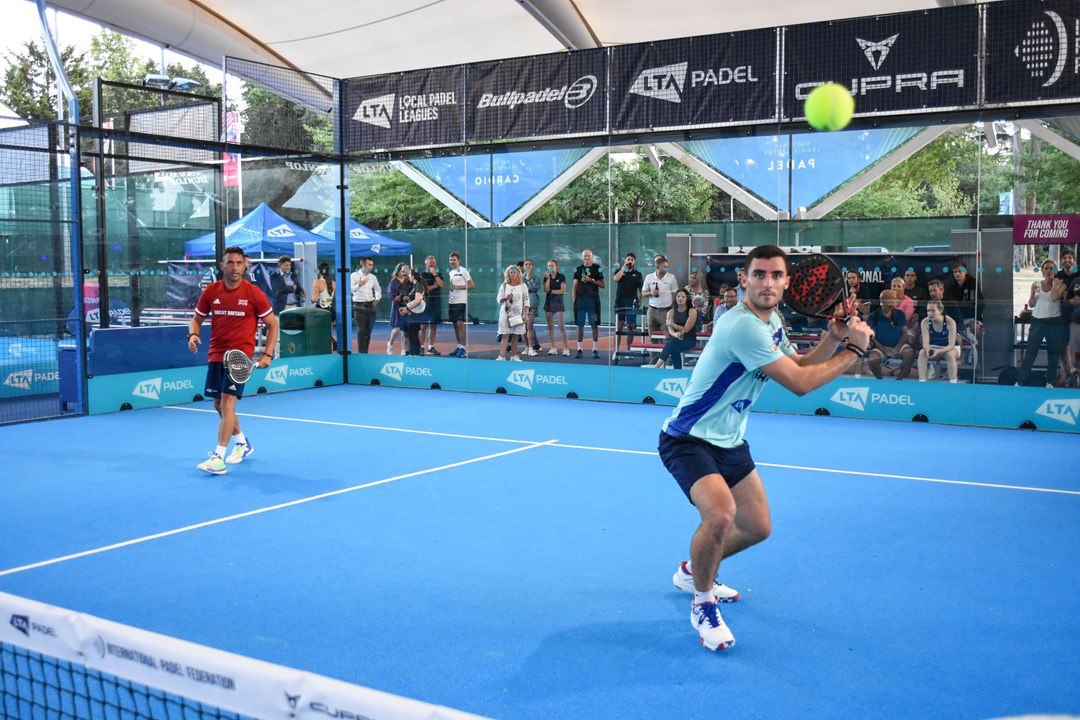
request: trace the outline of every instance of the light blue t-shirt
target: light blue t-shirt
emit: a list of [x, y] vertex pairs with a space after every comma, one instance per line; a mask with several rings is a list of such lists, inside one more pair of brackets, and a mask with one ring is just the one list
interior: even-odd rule
[[761, 393], [768, 378], [760, 369], [780, 358], [782, 354], [794, 357], [797, 353], [785, 334], [781, 318], [774, 312], [766, 324], [741, 302], [724, 314], [714, 326], [712, 335], [700, 356], [682, 398], [663, 428], [667, 434], [677, 437], [691, 435], [721, 447], [735, 447], [741, 444], [750, 407]]

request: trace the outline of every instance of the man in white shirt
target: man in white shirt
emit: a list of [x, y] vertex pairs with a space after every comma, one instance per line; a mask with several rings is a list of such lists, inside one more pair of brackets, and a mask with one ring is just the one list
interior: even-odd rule
[[450, 288], [448, 298], [448, 319], [453, 324], [458, 347], [449, 355], [455, 357], [466, 357], [467, 353], [466, 346], [467, 339], [466, 328], [468, 290], [474, 289], [475, 285], [468, 270], [460, 264], [460, 255], [456, 252], [452, 252], [449, 256], [450, 269], [448, 274]]
[[655, 271], [645, 277], [642, 296], [648, 298], [648, 311], [647, 315], [650, 334], [661, 333], [666, 324], [667, 312], [671, 309], [675, 294], [679, 288], [679, 284], [673, 274], [667, 272], [668, 261], [663, 255], [657, 255], [654, 260]]
[[357, 330], [357, 353], [368, 354], [368, 348], [376, 315], [377, 304], [381, 298], [381, 289], [378, 281], [373, 272], [373, 260], [369, 258], [363, 258], [359, 269], [350, 275], [350, 287], [352, 295], [352, 304], [354, 320]]

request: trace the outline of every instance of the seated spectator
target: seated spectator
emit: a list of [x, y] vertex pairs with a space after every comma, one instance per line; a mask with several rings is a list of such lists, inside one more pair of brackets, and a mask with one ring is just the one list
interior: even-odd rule
[[656, 362], [652, 367], [661, 368], [665, 366], [667, 361], [670, 357], [676, 370], [682, 369], [682, 353], [693, 348], [697, 343], [696, 330], [697, 312], [693, 306], [689, 292], [684, 288], [678, 290], [675, 295], [674, 305], [668, 312], [666, 320], [666, 326], [669, 336]]
[[688, 283], [685, 288], [690, 296], [692, 305], [697, 313], [698, 323], [696, 330], [700, 332], [703, 330], [704, 323], [709, 322], [710, 295], [704, 275], [702, 271], [699, 270], [691, 272], [688, 278]]
[[919, 317], [916, 311], [914, 299], [905, 294], [905, 281], [900, 277], [894, 277], [890, 284], [892, 291], [896, 294], [899, 300], [897, 307], [899, 311], [903, 312], [907, 320], [907, 327], [909, 335], [913, 341], [917, 340], [919, 336]]
[[871, 309], [870, 304], [862, 294], [861, 277], [857, 270], [847, 270], [845, 277], [848, 295], [860, 300], [857, 306], [858, 314], [860, 318], [865, 319], [869, 314]]
[[918, 276], [916, 270], [912, 267], [908, 267], [905, 271], [903, 277], [905, 286], [904, 290], [905, 294], [914, 300], [916, 308], [920, 307], [920, 303], [930, 300], [928, 290], [918, 283]]
[[722, 302], [720, 302], [714, 314], [712, 323], [714, 324], [727, 312], [733, 308], [739, 302], [737, 290], [728, 286], [723, 292], [722, 297]]
[[867, 322], [874, 331], [875, 336], [867, 353], [867, 361], [874, 376], [881, 380], [883, 376], [881, 366], [885, 359], [900, 358], [901, 364], [895, 374], [896, 380], [902, 380], [908, 377], [911, 367], [915, 361], [915, 354], [907, 331], [905, 315], [897, 309], [898, 297], [892, 290], [885, 290], [880, 293], [881, 304], [879, 308], [871, 312]]
[[947, 366], [947, 375], [950, 383], [957, 383], [957, 367], [961, 349], [957, 346], [956, 323], [952, 318], [944, 315], [944, 307], [941, 301], [930, 300], [926, 306], [927, 317], [921, 321], [922, 347], [918, 356], [918, 366], [919, 382], [925, 382], [928, 378], [930, 361], [945, 359]]

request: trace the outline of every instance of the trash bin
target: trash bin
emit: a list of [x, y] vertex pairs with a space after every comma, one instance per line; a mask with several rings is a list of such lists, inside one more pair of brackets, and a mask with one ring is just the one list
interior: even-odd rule
[[283, 311], [279, 317], [280, 331], [280, 357], [288, 357], [327, 354], [332, 351], [331, 313], [321, 309], [312, 307], [290, 309]]

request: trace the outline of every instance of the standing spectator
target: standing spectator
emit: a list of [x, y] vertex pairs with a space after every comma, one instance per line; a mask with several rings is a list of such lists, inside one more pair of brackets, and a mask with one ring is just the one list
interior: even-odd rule
[[1067, 309], [1066, 316], [1070, 318], [1068, 350], [1071, 354], [1072, 372], [1067, 382], [1074, 387], [1080, 385], [1080, 272], [1075, 272], [1069, 281], [1066, 289], [1065, 300], [1063, 307]]
[[281, 256], [278, 261], [278, 272], [271, 276], [272, 303], [275, 314], [279, 315], [286, 309], [300, 307], [303, 302], [305, 294], [293, 269], [291, 257], [287, 256]]
[[697, 322], [697, 331], [702, 331], [704, 323], [708, 321], [708, 312], [710, 305], [710, 297], [705, 277], [703, 271], [697, 270], [690, 273], [687, 286], [685, 288], [690, 296], [692, 305], [696, 312]]
[[1017, 376], [1017, 385], [1026, 385], [1030, 377], [1032, 368], [1044, 339], [1046, 343], [1047, 364], [1046, 379], [1046, 387], [1053, 387], [1057, 374], [1063, 327], [1061, 323], [1061, 299], [1065, 295], [1066, 285], [1054, 274], [1055, 264], [1051, 258], [1042, 263], [1042, 280], [1033, 283], [1027, 305], [1031, 310], [1031, 325], [1027, 338], [1027, 344]]
[[592, 328], [592, 358], [599, 358], [598, 347], [598, 328], [600, 320], [600, 290], [606, 286], [602, 268], [594, 262], [593, 252], [587, 248], [582, 253], [583, 264], [577, 267], [573, 276], [572, 297], [577, 328], [577, 350], [575, 358], [582, 359], [582, 344], [584, 332], [584, 325], [588, 322]]
[[629, 251], [624, 258], [624, 263], [613, 276], [616, 286], [615, 308], [616, 324], [616, 351], [618, 351], [619, 337], [626, 336], [625, 344], [627, 352], [629, 352], [637, 326], [637, 320], [643, 283], [643, 277], [640, 271], [636, 269], [636, 255]]
[[336, 348], [336, 335], [335, 331], [336, 317], [336, 311], [334, 301], [336, 286], [328, 263], [322, 261], [317, 268], [318, 274], [313, 282], [311, 294], [313, 305], [329, 313], [331, 317], [331, 340], [332, 350]]
[[[376, 317], [378, 303], [381, 299], [381, 287], [373, 272], [373, 261], [370, 257], [361, 259], [360, 268], [350, 276], [350, 285], [354, 323], [356, 325], [358, 353], [364, 354], [368, 353], [370, 340]], [[390, 352], [390, 343], [388, 343], [388, 355]]]
[[957, 383], [957, 367], [960, 356], [960, 349], [956, 341], [956, 324], [953, 318], [945, 316], [943, 303], [938, 300], [929, 300], [925, 306], [927, 317], [921, 321], [922, 348], [918, 356], [918, 373], [920, 383], [928, 380], [929, 362], [945, 358], [947, 365], [947, 374], [950, 383]]
[[915, 360], [915, 354], [907, 331], [905, 315], [897, 309], [898, 297], [893, 290], [885, 290], [880, 293], [881, 306], [870, 314], [867, 323], [874, 332], [874, 337], [867, 355], [867, 360], [871, 371], [877, 379], [882, 379], [882, 361], [887, 358], [900, 358], [901, 363], [895, 375], [897, 380], [902, 380], [908, 377], [911, 367]]
[[507, 360], [503, 353], [507, 351], [507, 340], [509, 340], [509, 360], [520, 361], [516, 345], [525, 332], [525, 316], [529, 308], [529, 293], [522, 281], [520, 269], [515, 265], [509, 265], [504, 272], [504, 281], [498, 291], [496, 300], [499, 304], [499, 354], [496, 360]]
[[680, 287], [675, 277], [667, 272], [668, 261], [662, 254], [654, 257], [654, 272], [646, 276], [644, 282], [643, 296], [649, 298], [647, 316], [650, 335], [661, 332], [666, 323], [667, 312], [671, 309], [675, 293]]
[[697, 312], [692, 303], [690, 293], [683, 287], [676, 292], [673, 306], [666, 319], [666, 326], [669, 336], [656, 362], [652, 367], [659, 368], [664, 367], [668, 358], [672, 358], [674, 370], [682, 370], [682, 353], [693, 348], [697, 342], [696, 332]]
[[552, 259], [547, 262], [547, 271], [544, 278], [544, 288], [546, 295], [544, 308], [545, 310], [551, 348], [547, 355], [557, 355], [555, 327], [561, 329], [562, 339], [562, 355], [568, 357], [570, 353], [565, 322], [565, 304], [566, 280], [564, 275], [560, 272], [557, 260]]
[[427, 310], [425, 314], [427, 322], [425, 326], [421, 328], [421, 344], [423, 344], [426, 329], [428, 355], [442, 355], [435, 347], [437, 327], [441, 320], [441, 292], [445, 283], [436, 266], [436, 258], [429, 255], [425, 260], [425, 268], [422, 275], [427, 291]]
[[723, 301], [719, 304], [713, 317], [713, 326], [727, 312], [731, 310], [739, 302], [736, 288], [727, 287], [723, 292]]
[[476, 287], [468, 270], [460, 264], [460, 255], [456, 251], [449, 254], [449, 272], [450, 288], [448, 300], [448, 319], [453, 324], [457, 346], [450, 356], [466, 357], [467, 332], [466, 328], [468, 291]]
[[420, 334], [423, 326], [428, 323], [427, 306], [427, 286], [423, 278], [423, 273], [417, 270], [412, 270], [407, 283], [403, 283], [400, 294], [403, 300], [403, 309], [401, 313], [404, 317], [408, 342], [408, 349], [404, 354], [418, 356], [423, 355], [423, 347]]
[[[211, 326], [205, 394], [214, 400], [214, 407], [219, 416], [216, 447], [207, 460], [197, 465], [198, 470], [217, 475], [227, 473], [226, 464], [238, 464], [253, 454], [253, 446], [241, 430], [235, 407], [244, 392], [245, 384], [232, 382], [223, 363], [225, 353], [232, 349], [242, 350], [248, 357], [253, 356], [258, 323], [261, 319], [267, 328], [267, 348], [275, 347], [278, 337], [278, 322], [264, 293], [244, 279], [245, 265], [243, 251], [238, 247], [225, 248], [220, 264], [222, 279], [207, 286], [198, 299], [193, 317], [189, 325], [188, 349], [195, 354], [200, 343], [200, 329], [206, 317], [211, 319]], [[269, 367], [273, 353], [264, 351], [257, 362], [259, 368]], [[227, 447], [230, 439], [235, 440], [233, 449], [226, 459]]]
[[526, 347], [525, 354], [532, 357], [536, 357], [540, 348], [535, 329], [535, 320], [539, 310], [539, 291], [542, 283], [535, 275], [533, 262], [527, 258], [522, 264], [522, 272], [521, 279], [527, 290], [530, 302], [529, 307], [524, 316], [526, 325], [525, 342]]
[[1071, 323], [1073, 312], [1073, 306], [1070, 295], [1070, 288], [1076, 280], [1080, 280], [1080, 270], [1076, 269], [1075, 255], [1072, 250], [1065, 249], [1060, 254], [1061, 269], [1056, 275], [1066, 287], [1066, 293], [1062, 300], [1061, 317], [1063, 332], [1061, 352], [1061, 383], [1066, 384], [1075, 384], [1074, 380], [1078, 366], [1074, 365], [1072, 347], [1074, 343], [1071, 338], [1075, 335], [1071, 328]]
[[404, 355], [406, 351], [406, 342], [404, 338], [404, 328], [406, 324], [406, 317], [402, 310], [406, 297], [402, 295], [403, 287], [410, 283], [411, 267], [406, 263], [398, 263], [393, 276], [388, 285], [387, 296], [391, 300], [390, 317], [390, 335], [387, 345], [387, 355], [393, 355], [393, 341], [400, 338], [401, 354]]

